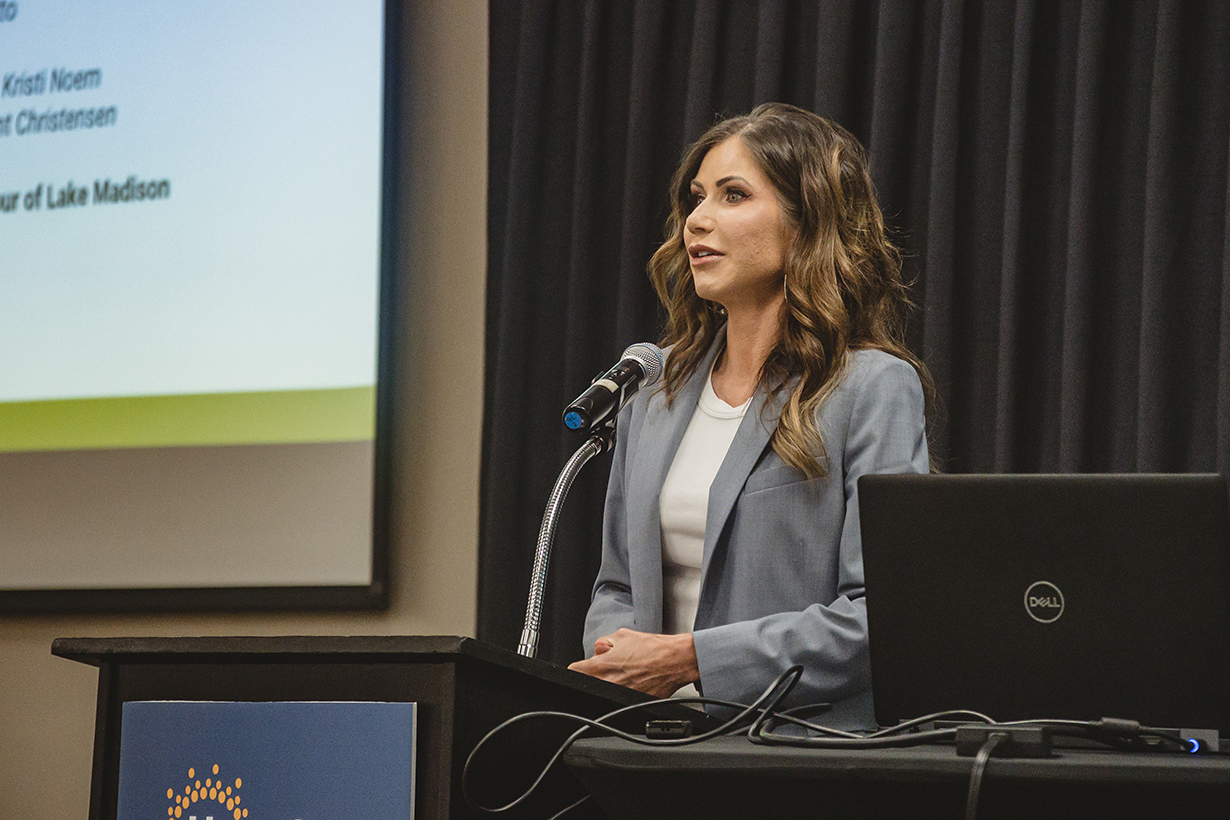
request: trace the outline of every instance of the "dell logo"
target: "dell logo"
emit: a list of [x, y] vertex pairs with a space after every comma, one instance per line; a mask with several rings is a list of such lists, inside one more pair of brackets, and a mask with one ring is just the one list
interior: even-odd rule
[[1026, 591], [1024, 601], [1026, 610], [1030, 617], [1041, 623], [1051, 623], [1059, 619], [1064, 610], [1064, 598], [1062, 592], [1052, 583], [1045, 581], [1039, 581], [1030, 585]]

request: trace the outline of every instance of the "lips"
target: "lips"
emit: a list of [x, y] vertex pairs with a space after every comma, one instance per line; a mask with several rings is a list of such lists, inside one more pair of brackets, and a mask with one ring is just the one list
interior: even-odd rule
[[688, 251], [691, 261], [695, 263], [706, 260], [719, 258], [722, 254], [709, 246], [698, 244], [693, 244], [688, 247]]

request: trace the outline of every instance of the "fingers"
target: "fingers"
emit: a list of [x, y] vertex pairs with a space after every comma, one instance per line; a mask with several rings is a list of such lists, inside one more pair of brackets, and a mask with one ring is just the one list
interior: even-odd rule
[[636, 689], [658, 697], [668, 696], [682, 684], [694, 681], [698, 678], [697, 662], [690, 634], [678, 635], [657, 635], [622, 629], [613, 634], [596, 640], [594, 657], [572, 664], [570, 669]]
[[[592, 660], [582, 660], [572, 663], [567, 667], [571, 670], [576, 671], [595, 676], [602, 677]], [[614, 645], [611, 639], [614, 636], [606, 636], [596, 640], [594, 647], [594, 657], [604, 654], [612, 649]]]

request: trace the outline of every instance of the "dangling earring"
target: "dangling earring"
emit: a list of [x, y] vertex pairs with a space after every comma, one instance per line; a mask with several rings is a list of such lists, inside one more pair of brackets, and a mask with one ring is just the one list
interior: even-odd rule
[[784, 271], [783, 276], [783, 295], [785, 303], [788, 305], [790, 301], [788, 293], [788, 284], [787, 275]]

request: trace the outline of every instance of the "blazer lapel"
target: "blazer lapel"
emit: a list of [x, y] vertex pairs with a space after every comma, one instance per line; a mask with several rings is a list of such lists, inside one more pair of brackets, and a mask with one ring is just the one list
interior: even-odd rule
[[713, 597], [704, 593], [710, 581], [709, 570], [721, 534], [746, 481], [768, 444], [780, 416], [782, 405], [789, 394], [790, 385], [772, 395], [762, 388], [756, 391], [724, 460], [711, 486], [707, 511], [701, 580], [701, 593], [697, 624], [703, 623], [706, 616], [707, 604]]
[[633, 464], [629, 468], [626, 501], [629, 529], [629, 567], [638, 609], [645, 614], [647, 623], [637, 623], [638, 628], [659, 632], [662, 627], [662, 553], [659, 499], [661, 490], [680, 443], [694, 413], [714, 359], [724, 343], [725, 327], [719, 331], [711, 348], [668, 409], [663, 390], [650, 397]]

